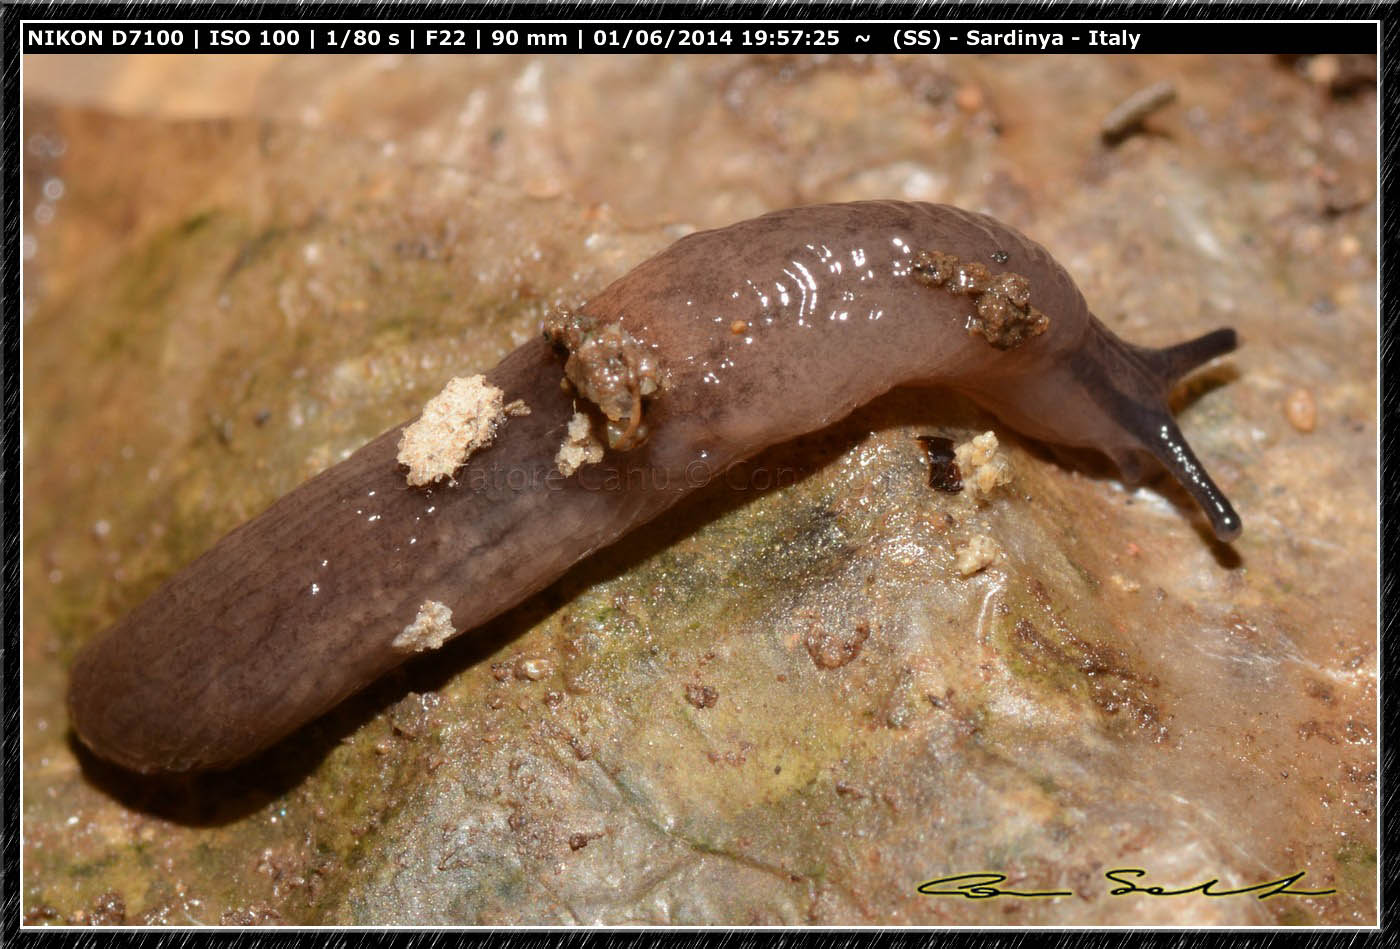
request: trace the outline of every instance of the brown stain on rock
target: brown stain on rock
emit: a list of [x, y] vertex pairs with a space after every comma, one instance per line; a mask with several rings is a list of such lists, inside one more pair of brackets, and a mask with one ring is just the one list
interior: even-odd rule
[[1305, 741], [1315, 737], [1320, 737], [1328, 743], [1334, 745], [1338, 743], [1338, 739], [1327, 724], [1314, 719], [1303, 722], [1297, 727], [1297, 734], [1300, 740]]
[[1124, 713], [1142, 735], [1155, 743], [1165, 742], [1170, 735], [1158, 707], [1147, 691], [1161, 685], [1157, 677], [1134, 669], [1127, 654], [1115, 647], [1099, 642], [1090, 642], [1075, 634], [1061, 615], [1055, 612], [1047, 590], [1039, 581], [1031, 581], [1030, 588], [1032, 595], [1043, 608], [1055, 629], [1054, 636], [1043, 634], [1028, 618], [1019, 618], [1013, 627], [1014, 647], [1026, 661], [1038, 667], [1050, 665], [1071, 669], [1080, 674], [1088, 687], [1090, 700], [1106, 715]]

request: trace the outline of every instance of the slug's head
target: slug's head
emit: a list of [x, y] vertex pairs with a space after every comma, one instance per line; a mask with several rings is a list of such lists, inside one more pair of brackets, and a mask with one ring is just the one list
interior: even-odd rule
[[1111, 458], [1129, 482], [1141, 480], [1143, 456], [1154, 457], [1200, 505], [1218, 539], [1227, 543], [1240, 535], [1242, 521], [1199, 462], [1171, 416], [1166, 398], [1178, 379], [1212, 359], [1235, 350], [1238, 337], [1233, 329], [1221, 329], [1164, 349], [1143, 348], [1123, 342], [1095, 319], [1091, 319], [1078, 345], [1045, 358], [1048, 363], [1009, 380], [1004, 377], [994, 391], [980, 387], [971, 394], [1019, 430], [1049, 442], [1099, 450]]

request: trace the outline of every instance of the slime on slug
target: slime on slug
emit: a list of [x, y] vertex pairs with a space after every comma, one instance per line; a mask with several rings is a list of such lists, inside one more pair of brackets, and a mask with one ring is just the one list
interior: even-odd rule
[[[1196, 500], [1221, 541], [1238, 536], [1240, 519], [1191, 451], [1167, 409], [1166, 394], [1183, 374], [1236, 347], [1235, 333], [1225, 328], [1162, 350], [1124, 343], [1095, 318], [1069, 276], [1042, 247], [994, 219], [946, 206], [888, 201], [795, 208], [686, 237], [621, 277], [576, 311], [559, 313], [532, 339], [413, 423], [386, 432], [227, 535], [81, 652], [72, 669], [68, 704], [75, 733], [101, 757], [142, 772], [224, 769], [267, 747], [420, 651], [479, 626], [551, 583], [577, 562], [667, 510], [697, 486], [693, 464], [715, 473], [772, 445], [825, 427], [897, 385], [960, 391], [1023, 434], [1055, 444], [1098, 449], [1134, 481], [1149, 457], [1164, 466]], [[600, 490], [589, 469], [604, 461], [616, 470], [615, 489]], [[472, 477], [487, 470], [519, 473], [511, 478]]]

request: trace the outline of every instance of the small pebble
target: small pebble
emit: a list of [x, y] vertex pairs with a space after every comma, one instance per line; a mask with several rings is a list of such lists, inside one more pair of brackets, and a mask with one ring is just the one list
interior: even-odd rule
[[1302, 433], [1312, 432], [1316, 428], [1317, 412], [1315, 401], [1310, 391], [1305, 388], [1296, 388], [1285, 398], [1284, 409], [1285, 415], [1290, 424], [1298, 431]]
[[963, 546], [956, 550], [955, 568], [962, 577], [969, 577], [979, 572], [992, 564], [1000, 553], [1000, 548], [993, 539], [985, 535], [975, 535]]
[[1329, 86], [1341, 75], [1341, 67], [1339, 59], [1332, 55], [1319, 55], [1307, 60], [1306, 71], [1309, 79], [1318, 85]]
[[515, 674], [519, 678], [537, 682], [551, 673], [551, 665], [548, 660], [539, 658], [522, 659], [517, 665]]
[[982, 91], [975, 85], [968, 84], [960, 87], [955, 94], [954, 100], [959, 109], [965, 112], [972, 113], [981, 109], [985, 101]]

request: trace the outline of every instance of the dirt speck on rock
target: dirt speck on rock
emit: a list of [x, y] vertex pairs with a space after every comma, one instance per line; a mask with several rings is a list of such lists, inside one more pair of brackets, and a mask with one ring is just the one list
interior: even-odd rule
[[806, 648], [814, 664], [820, 669], [835, 669], [846, 665], [858, 657], [870, 633], [869, 623], [859, 622], [852, 628], [831, 629], [821, 624], [815, 624], [809, 628], [805, 641]]
[[714, 707], [718, 700], [719, 694], [716, 689], [708, 685], [692, 684], [687, 684], [684, 691], [687, 702], [697, 708], [701, 709]]

